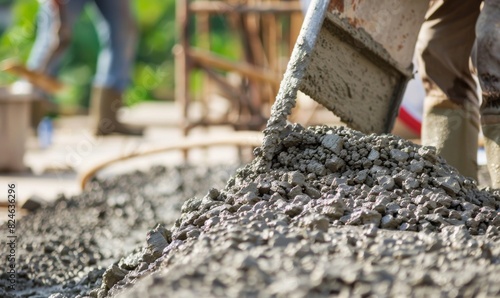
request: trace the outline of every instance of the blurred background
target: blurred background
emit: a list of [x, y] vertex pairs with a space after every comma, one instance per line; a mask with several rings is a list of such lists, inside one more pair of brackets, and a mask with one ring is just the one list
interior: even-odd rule
[[[65, 87], [48, 97], [53, 104], [48, 119], [29, 120], [28, 114], [34, 115], [36, 101], [22, 101], [6, 92], [0, 98], [0, 155], [0, 183], [15, 181], [23, 188], [22, 201], [36, 197], [52, 200], [60, 193], [71, 195], [80, 192], [79, 178], [95, 167], [117, 157], [127, 156], [159, 147], [185, 143], [188, 136], [194, 142], [225, 138], [226, 143], [239, 138], [236, 131], [253, 130], [256, 134], [239, 136], [240, 144], [242, 138], [251, 140], [243, 148], [236, 142], [225, 147], [195, 149], [171, 151], [163, 155], [140, 159], [123, 168], [109, 171], [110, 175], [159, 163], [173, 165], [188, 161], [194, 163], [232, 163], [251, 158], [251, 147], [260, 144], [260, 137], [303, 20], [302, 8], [299, 0], [229, 0], [221, 1], [189, 0], [131, 0], [132, 9], [136, 19], [139, 38], [131, 75], [131, 81], [124, 93], [124, 106], [118, 117], [127, 124], [142, 126], [146, 130], [142, 137], [115, 135], [100, 137], [92, 134], [88, 118], [91, 93], [100, 46], [94, 22], [98, 11], [95, 5], [87, 5], [74, 27], [70, 45], [63, 58], [57, 78]], [[0, 62], [11, 61], [21, 65], [26, 64], [37, 35], [37, 14], [40, 2], [36, 0], [0, 0]], [[311, 120], [327, 123], [318, 117], [318, 105], [310, 99], [309, 110], [302, 108], [292, 121], [308, 124]], [[7, 90], [21, 78], [5, 71], [0, 71], [0, 90]], [[330, 112], [324, 111], [328, 118], [335, 120]], [[0, 204], [6, 199], [0, 196]]]
[[[132, 76], [132, 82], [125, 95], [125, 104], [130, 105], [153, 100], [174, 101], [174, 60], [172, 49], [176, 41], [175, 8], [175, 0], [150, 0], [146, 1], [132, 0], [139, 28], [139, 40], [137, 54]], [[55, 95], [54, 100], [59, 106], [59, 111], [66, 113], [83, 113], [89, 107], [89, 92], [96, 66], [97, 56], [99, 49], [98, 39], [92, 21], [92, 14], [96, 14], [95, 7], [87, 6], [84, 13], [75, 26], [70, 48], [65, 56], [58, 78], [67, 86], [63, 93]], [[0, 0], [0, 60], [13, 59], [26, 62], [36, 36], [36, 16], [38, 8], [38, 0]], [[221, 16], [215, 16], [210, 19], [211, 30], [210, 41], [212, 51], [230, 58], [237, 56], [239, 46], [238, 39], [227, 29], [225, 18]], [[17, 78], [4, 72], [0, 72], [0, 85], [7, 85], [14, 82]], [[194, 74], [191, 83], [192, 90], [200, 90], [200, 75]], [[191, 42], [196, 43], [196, 35]]]

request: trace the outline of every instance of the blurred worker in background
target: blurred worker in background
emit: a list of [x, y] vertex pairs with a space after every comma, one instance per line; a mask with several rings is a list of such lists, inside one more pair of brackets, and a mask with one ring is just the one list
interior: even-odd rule
[[5, 29], [9, 26], [12, 21], [11, 7], [12, 3], [11, 0], [0, 0], [0, 36], [4, 33]]
[[101, 46], [90, 102], [90, 111], [92, 130], [97, 135], [105, 135], [115, 133], [131, 135], [142, 135], [142, 130], [125, 126], [117, 120], [117, 111], [121, 107], [123, 93], [130, 81], [130, 72], [135, 53], [137, 41], [137, 32], [136, 23], [131, 10], [130, 1], [126, 0], [45, 0], [40, 3], [38, 18], [38, 28], [36, 40], [26, 67], [31, 71], [52, 77], [56, 77], [62, 56], [70, 43], [74, 24], [82, 13], [86, 4], [93, 3], [97, 8], [99, 13], [94, 21]]
[[[464, 175], [477, 179], [477, 158], [479, 126], [481, 122], [483, 132], [488, 166], [494, 188], [500, 188], [500, 0], [471, 0], [467, 1], [437, 0], [432, 3], [422, 27], [417, 45], [420, 71], [426, 91], [422, 132], [422, 144], [436, 147], [439, 154]], [[482, 93], [482, 104], [477, 96], [477, 85], [471, 73], [469, 63], [472, 51], [472, 61], [476, 67]], [[482, 1], [484, 5], [481, 10]]]

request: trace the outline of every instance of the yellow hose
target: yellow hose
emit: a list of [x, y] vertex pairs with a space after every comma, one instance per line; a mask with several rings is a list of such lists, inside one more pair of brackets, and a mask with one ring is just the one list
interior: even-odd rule
[[152, 148], [137, 151], [129, 154], [111, 158], [91, 167], [80, 175], [80, 188], [83, 190], [90, 179], [96, 175], [96, 173], [112, 164], [137, 157], [161, 153], [176, 150], [187, 150], [197, 148], [232, 145], [235, 146], [260, 146], [263, 138], [263, 134], [259, 132], [241, 131], [219, 136], [211, 137], [208, 139], [186, 139], [174, 144], [170, 144]]

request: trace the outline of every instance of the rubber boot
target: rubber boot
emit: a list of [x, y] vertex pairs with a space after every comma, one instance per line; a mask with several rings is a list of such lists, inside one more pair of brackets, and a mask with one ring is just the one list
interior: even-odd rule
[[35, 100], [31, 102], [31, 114], [30, 123], [31, 127], [34, 129], [35, 133], [37, 128], [41, 120], [47, 115], [48, 109], [46, 102], [41, 100]]
[[113, 134], [118, 134], [138, 136], [143, 136], [143, 128], [137, 128], [129, 127], [121, 123], [117, 119], [117, 113], [122, 104], [122, 93], [116, 90], [109, 88], [100, 88], [96, 87], [92, 90], [91, 105], [91, 111], [90, 115], [92, 128], [95, 135], [98, 136]]
[[422, 144], [428, 146], [433, 146], [437, 148], [437, 153], [443, 157], [450, 165], [454, 167], [463, 175], [477, 180], [477, 173], [478, 169], [477, 162], [478, 138], [479, 128], [479, 109], [471, 104], [467, 103], [462, 107], [448, 100], [444, 100], [438, 103], [426, 104], [424, 110], [424, 114], [422, 126]]
[[491, 179], [491, 186], [496, 189], [500, 189], [500, 123], [498, 124], [483, 124], [482, 127], [484, 138], [484, 143], [486, 151], [487, 163]]

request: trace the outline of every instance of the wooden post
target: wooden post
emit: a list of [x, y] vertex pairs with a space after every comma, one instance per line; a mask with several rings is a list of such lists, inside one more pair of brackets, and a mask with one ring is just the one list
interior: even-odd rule
[[[188, 132], [189, 122], [189, 104], [190, 100], [189, 95], [189, 75], [190, 71], [189, 58], [187, 54], [187, 51], [189, 47], [188, 16], [188, 0], [176, 0], [176, 16], [177, 24], [178, 44], [174, 47], [175, 63], [175, 89], [176, 101], [181, 105], [183, 118], [182, 122], [183, 134], [186, 136]], [[183, 153], [185, 159], [187, 160], [188, 156], [188, 152], [186, 149]]]
[[[237, 103], [232, 103], [232, 110], [240, 108], [237, 114], [244, 123], [239, 123], [246, 125], [255, 120], [261, 121], [265, 108], [265, 104], [273, 100], [281, 80], [282, 68], [281, 59], [289, 44], [294, 44], [295, 40], [290, 40], [284, 29], [294, 25], [288, 23], [292, 14], [301, 16], [301, 7], [298, 0], [227, 0], [223, 1], [189, 0], [177, 0], [176, 5], [176, 11], [178, 42], [174, 50], [176, 65], [176, 100], [182, 108], [184, 136], [188, 134], [190, 129], [195, 125], [189, 117], [189, 106], [192, 99], [189, 88], [189, 82], [190, 74], [195, 67], [202, 69], [204, 76], [203, 83], [203, 94], [207, 93], [208, 80], [221, 84], [220, 80], [213, 80], [207, 69], [233, 71], [237, 72], [243, 79], [240, 94], [234, 98]], [[242, 47], [244, 51], [243, 56], [239, 61], [231, 61], [210, 53], [210, 38], [209, 19], [212, 14], [220, 14], [233, 20], [232, 24], [241, 35]], [[196, 23], [195, 28], [197, 36], [196, 46], [208, 51], [199, 50], [189, 46], [190, 39], [188, 27], [194, 15]], [[214, 121], [200, 121], [209, 124]], [[205, 115], [208, 109], [204, 109]], [[209, 103], [203, 101], [204, 105]]]
[[176, 83], [176, 99], [181, 105], [184, 118], [184, 121], [187, 120], [188, 115], [189, 93], [188, 95], [189, 73], [189, 69], [187, 51], [189, 46], [188, 25], [188, 0], [178, 0], [176, 6], [176, 12], [178, 39], [178, 44], [174, 47], [176, 76], [175, 75]]

